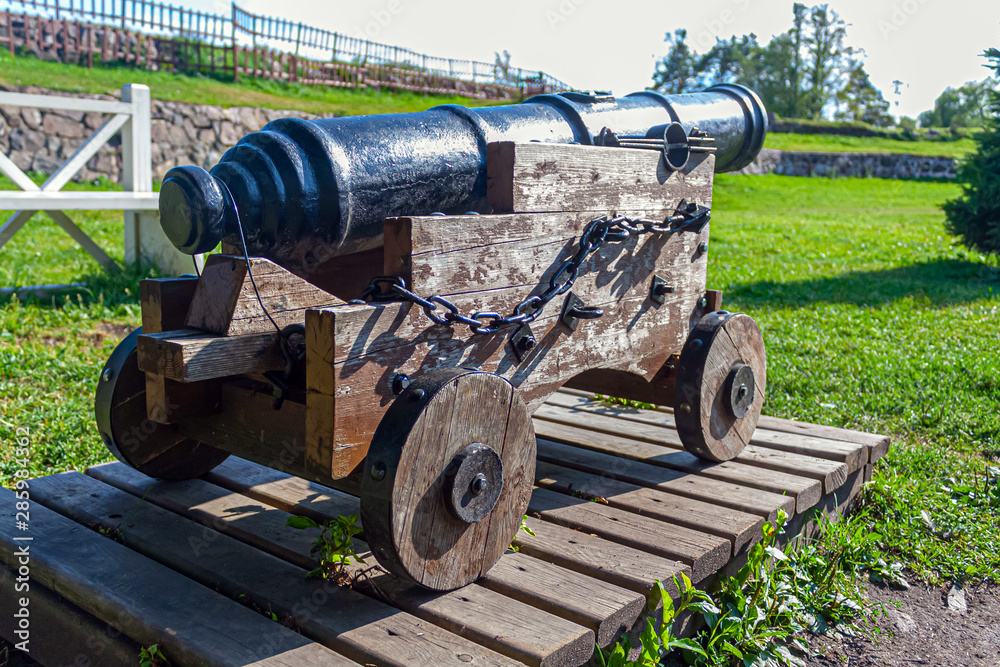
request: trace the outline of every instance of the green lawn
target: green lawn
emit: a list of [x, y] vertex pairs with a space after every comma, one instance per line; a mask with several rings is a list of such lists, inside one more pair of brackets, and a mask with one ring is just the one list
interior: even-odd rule
[[[1000, 564], [1000, 409], [1000, 276], [995, 263], [965, 250], [944, 229], [940, 203], [958, 193], [958, 185], [869, 179], [830, 179], [720, 175], [716, 186], [708, 285], [725, 290], [727, 309], [747, 312], [760, 322], [768, 349], [767, 414], [896, 435], [893, 451], [876, 469], [875, 483], [863, 497], [869, 513], [860, 519], [887, 558], [901, 562], [929, 581], [943, 578], [996, 579]], [[0, 285], [85, 281], [89, 288], [54, 302], [22, 304], [9, 299], [0, 301], [0, 442], [12, 443], [17, 426], [28, 426], [32, 438], [31, 475], [45, 475], [110, 459], [97, 435], [92, 416], [92, 395], [97, 374], [125, 328], [139, 323], [138, 274], [109, 278], [50, 222], [36, 218], [1, 252]], [[80, 216], [81, 224], [118, 258], [122, 256], [120, 214]], [[0, 474], [7, 485], [16, 468], [6, 449], [0, 456]]]
[[974, 150], [975, 144], [973, 139], [965, 137], [952, 141], [939, 141], [925, 140], [907, 141], [878, 137], [859, 137], [829, 134], [800, 134], [771, 132], [766, 137], [764, 147], [779, 150], [811, 152], [843, 152], [892, 153], [950, 157], [956, 158], [961, 157]]
[[330, 115], [352, 115], [420, 111], [441, 104], [458, 104], [473, 106], [501, 103], [456, 96], [436, 96], [407, 92], [399, 93], [306, 86], [250, 79], [239, 84], [227, 83], [211, 78], [153, 71], [128, 67], [100, 67], [88, 68], [38, 60], [32, 57], [12, 57], [7, 51], [0, 51], [0, 83], [11, 85], [28, 85], [74, 93], [115, 93], [124, 83], [141, 83], [149, 86], [154, 99], [199, 104], [219, 105], [224, 107], [243, 106], [302, 111]]

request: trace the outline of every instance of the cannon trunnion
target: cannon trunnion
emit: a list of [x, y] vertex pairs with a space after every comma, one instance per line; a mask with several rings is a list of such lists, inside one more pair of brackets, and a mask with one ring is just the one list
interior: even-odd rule
[[703, 458], [726, 461], [740, 453], [755, 429], [767, 385], [763, 340], [752, 318], [721, 311], [721, 293], [706, 289], [709, 213], [718, 152], [704, 150], [710, 137], [686, 131], [690, 155], [677, 161], [677, 142], [651, 151], [641, 137], [607, 130], [595, 146], [532, 142], [492, 142], [486, 148], [485, 198], [491, 214], [411, 215], [384, 219], [381, 248], [328, 260], [370, 287], [355, 301], [310, 281], [308, 272], [231, 246], [208, 258], [202, 275], [142, 282], [143, 329], [126, 338], [108, 361], [98, 385], [97, 414], [101, 435], [116, 458], [156, 478], [184, 479], [205, 473], [231, 454], [360, 496], [364, 537], [382, 567], [409, 581], [437, 590], [457, 588], [486, 573], [510, 544], [524, 516], [535, 480], [536, 445], [531, 416], [557, 388], [568, 387], [671, 406], [685, 447]]

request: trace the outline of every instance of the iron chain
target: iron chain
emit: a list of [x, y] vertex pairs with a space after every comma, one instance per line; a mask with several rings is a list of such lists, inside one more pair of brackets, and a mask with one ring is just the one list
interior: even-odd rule
[[[583, 232], [574, 256], [560, 265], [549, 281], [549, 285], [541, 294], [529, 296], [516, 306], [510, 315], [502, 316], [496, 311], [479, 311], [467, 316], [461, 314], [455, 304], [439, 295], [424, 298], [409, 290], [402, 277], [382, 276], [375, 278], [363, 293], [358, 303], [403, 301], [417, 304], [434, 323], [452, 326], [459, 324], [467, 325], [475, 334], [492, 334], [507, 326], [531, 323], [538, 317], [551, 300], [568, 292], [573, 286], [585, 261], [606, 243], [622, 243], [630, 238], [650, 234], [670, 234], [690, 230], [700, 232], [709, 219], [710, 209], [681, 201], [676, 214], [661, 222], [645, 219], [635, 219], [624, 216], [603, 216], [590, 222]], [[438, 311], [439, 305], [444, 311]]]

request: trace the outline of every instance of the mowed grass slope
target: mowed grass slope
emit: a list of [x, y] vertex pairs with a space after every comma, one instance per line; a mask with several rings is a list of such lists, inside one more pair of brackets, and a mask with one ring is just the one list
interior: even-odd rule
[[954, 140], [922, 140], [909, 141], [878, 137], [858, 137], [845, 135], [781, 133], [769, 132], [763, 147], [780, 150], [806, 152], [823, 152], [891, 153], [960, 158], [973, 151], [975, 147], [975, 141], [967, 136]]
[[89, 68], [39, 60], [32, 57], [12, 57], [8, 52], [0, 51], [0, 83], [14, 86], [29, 85], [71, 93], [116, 93], [125, 83], [141, 83], [150, 87], [154, 100], [225, 106], [246, 106], [286, 110], [295, 110], [324, 115], [352, 115], [422, 111], [441, 104], [459, 104], [473, 106], [502, 103], [457, 96], [435, 96], [402, 91], [397, 94], [371, 89], [357, 90], [288, 84], [283, 82], [248, 79], [238, 84], [223, 82], [213, 78], [153, 71], [129, 67], [99, 67]]
[[[1000, 278], [995, 263], [966, 251], [945, 230], [940, 204], [960, 191], [954, 184], [869, 180], [720, 175], [716, 183], [708, 286], [726, 291], [725, 308], [749, 313], [761, 324], [768, 350], [767, 414], [896, 435], [893, 451], [876, 469], [875, 482], [864, 496], [867, 513], [858, 520], [888, 559], [903, 563], [923, 578], [996, 579], [1000, 563], [1000, 346]], [[51, 223], [37, 217], [0, 253], [0, 286], [84, 280], [89, 288], [48, 303], [26, 303], [0, 298], [0, 442], [12, 443], [17, 426], [28, 426], [32, 438], [31, 475], [49, 474], [110, 459], [93, 425], [92, 394], [99, 370], [124, 332], [139, 323], [138, 273], [109, 278]], [[81, 216], [81, 225], [117, 257], [122, 257], [120, 214]], [[6, 446], [0, 454], [0, 476], [8, 486], [17, 467]]]

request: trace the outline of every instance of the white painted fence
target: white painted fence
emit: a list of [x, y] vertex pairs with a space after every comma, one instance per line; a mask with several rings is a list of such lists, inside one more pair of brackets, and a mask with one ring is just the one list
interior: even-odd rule
[[[85, 250], [109, 271], [119, 270], [118, 265], [64, 212], [68, 210], [123, 210], [124, 216], [125, 262], [130, 263], [140, 261], [151, 262], [167, 274], [188, 273], [194, 268], [191, 257], [176, 250], [160, 229], [157, 196], [152, 187], [150, 96], [149, 87], [139, 84], [122, 85], [120, 102], [68, 97], [0, 92], [0, 105], [6, 105], [110, 114], [110, 118], [70, 156], [68, 160], [39, 187], [5, 155], [0, 152], [0, 171], [14, 182], [21, 191], [0, 190], [0, 210], [16, 210], [0, 228], [0, 247], [6, 244], [36, 212], [43, 211], [61, 227]], [[124, 192], [64, 192], [60, 189], [120, 130], [122, 141]]]

